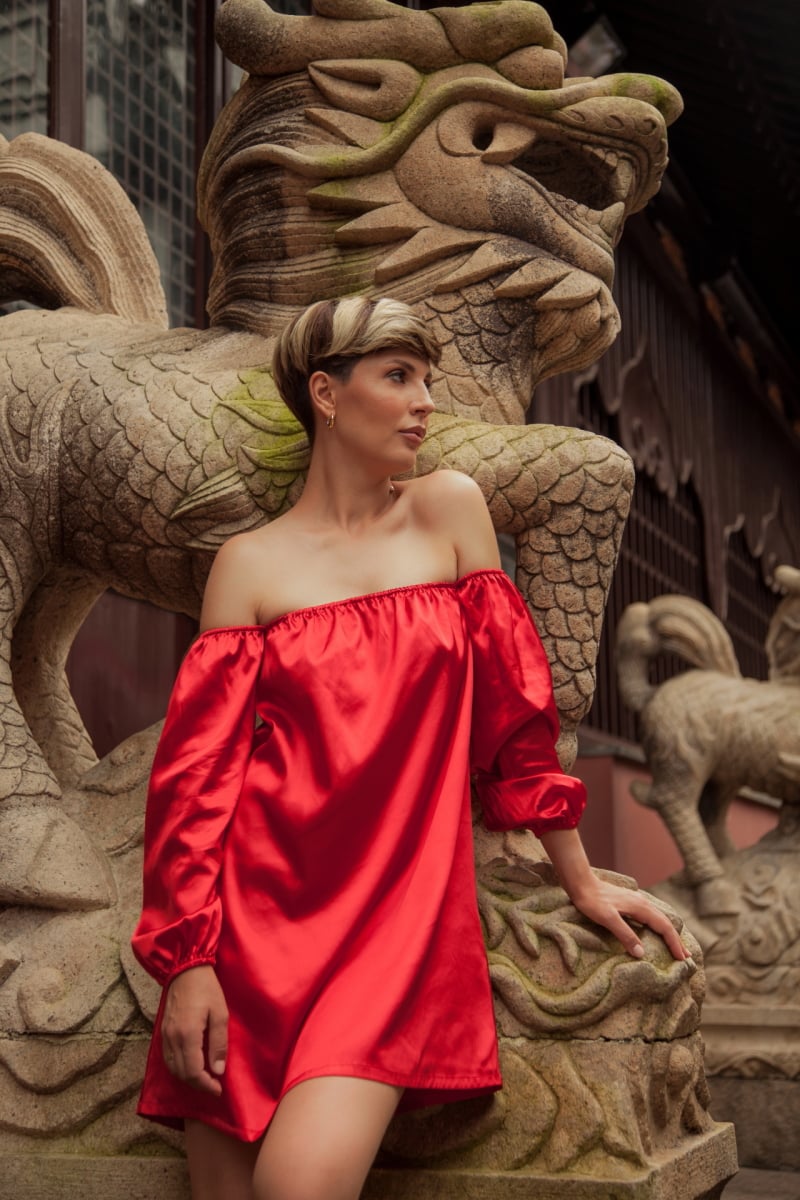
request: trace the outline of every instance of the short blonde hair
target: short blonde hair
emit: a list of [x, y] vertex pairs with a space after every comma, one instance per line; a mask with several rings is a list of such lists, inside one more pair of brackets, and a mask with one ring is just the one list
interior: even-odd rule
[[391, 349], [402, 349], [435, 365], [440, 361], [441, 350], [421, 318], [405, 303], [390, 298], [370, 299], [354, 296], [338, 300], [318, 301], [296, 315], [280, 334], [274, 349], [272, 367], [275, 384], [286, 405], [302, 424], [312, 444], [315, 430], [314, 415], [308, 390], [308, 379], [318, 369], [346, 381], [358, 360], [369, 354]]

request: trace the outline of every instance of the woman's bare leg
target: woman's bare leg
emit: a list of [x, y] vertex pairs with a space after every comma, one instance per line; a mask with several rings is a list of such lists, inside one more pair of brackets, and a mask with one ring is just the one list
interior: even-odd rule
[[253, 1177], [253, 1200], [357, 1200], [386, 1129], [404, 1089], [375, 1081], [337, 1076], [325, 1076], [304, 1081], [294, 1086], [283, 1098], [264, 1137]]
[[199, 1121], [187, 1119], [185, 1123], [187, 1154], [191, 1184], [192, 1200], [253, 1200], [252, 1177], [261, 1142], [247, 1143]]

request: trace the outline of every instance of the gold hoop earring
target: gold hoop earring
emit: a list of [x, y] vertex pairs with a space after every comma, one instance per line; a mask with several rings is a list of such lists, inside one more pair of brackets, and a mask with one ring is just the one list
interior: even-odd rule
[[329, 430], [334, 429], [336, 414], [334, 409], [328, 416], [326, 420], [326, 425]]

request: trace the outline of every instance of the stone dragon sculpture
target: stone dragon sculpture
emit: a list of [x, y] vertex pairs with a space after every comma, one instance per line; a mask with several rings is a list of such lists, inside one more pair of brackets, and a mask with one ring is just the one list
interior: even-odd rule
[[3, 146], [0, 161], [0, 297], [22, 297], [45, 308], [8, 314], [0, 328], [0, 465], [4, 515], [0, 543], [0, 794], [34, 814], [94, 759], [63, 679], [63, 662], [75, 628], [105, 587], [179, 611], [196, 612], [212, 554], [226, 536], [283, 512], [299, 492], [307, 447], [271, 386], [269, 338], [295, 309], [314, 299], [357, 291], [391, 294], [419, 306], [446, 348], [433, 391], [439, 411], [417, 469], [455, 467], [474, 475], [485, 493], [497, 529], [517, 538], [518, 581], [539, 619], [551, 656], [568, 757], [574, 748], [574, 729], [591, 701], [598, 636], [633, 478], [627, 457], [614, 444], [579, 431], [522, 425], [538, 380], [594, 360], [614, 339], [619, 319], [610, 293], [614, 247], [626, 218], [655, 192], [666, 162], [666, 123], [681, 111], [678, 93], [663, 81], [632, 75], [563, 81], [564, 47], [542, 8], [522, 0], [421, 13], [380, 0], [324, 0], [309, 18], [275, 15], [262, 0], [226, 0], [217, 31], [224, 50], [250, 74], [216, 124], [198, 176], [199, 208], [215, 257], [207, 330], [168, 330], [158, 269], [140, 220], [111, 177], [91, 158], [32, 133]]
[[[479, 481], [498, 531], [517, 539], [517, 579], [536, 617], [552, 660], [565, 761], [572, 761], [575, 727], [591, 703], [598, 636], [632, 487], [631, 462], [615, 444], [578, 430], [523, 424], [537, 383], [552, 373], [590, 364], [614, 339], [619, 321], [611, 293], [613, 251], [626, 218], [655, 193], [666, 163], [666, 126], [681, 110], [679, 95], [664, 81], [630, 74], [564, 81], [565, 47], [542, 8], [522, 0], [419, 13], [381, 0], [317, 0], [312, 17], [282, 17], [261, 0], [227, 0], [218, 15], [218, 40], [248, 75], [215, 126], [198, 178], [199, 212], [215, 253], [207, 330], [168, 329], [156, 262], [137, 215], [112, 178], [88, 156], [31, 133], [0, 146], [0, 297], [41, 304], [0, 319], [0, 846], [0, 1009], [3, 1125], [13, 1146], [48, 1133], [50, 1147], [129, 1148], [149, 1135], [129, 1119], [156, 995], [126, 948], [138, 896], [144, 790], [157, 729], [132, 737], [99, 764], [68, 692], [63, 669], [71, 640], [93, 601], [106, 588], [195, 615], [213, 554], [228, 535], [280, 515], [299, 495], [309, 447], [277, 396], [269, 371], [270, 339], [294, 311], [314, 299], [356, 292], [394, 295], [418, 307], [445, 347], [432, 390], [438, 406], [417, 469], [459, 468]], [[524, 1028], [564, 1034], [627, 1014], [626, 1036], [677, 1038], [650, 1099], [636, 1093], [611, 1115], [595, 1102], [584, 1145], [536, 1134], [536, 1145], [558, 1170], [581, 1159], [602, 1132], [607, 1155], [641, 1166], [654, 1143], [674, 1145], [678, 1129], [708, 1130], [695, 1030], [700, 984], [655, 947], [647, 962], [633, 963], [578, 925], [561, 928], [563, 894], [537, 875], [528, 853], [508, 834], [503, 852], [485, 835], [478, 839], [479, 874], [496, 986], [509, 1015], [509, 1071], [530, 1078], [540, 1069], [516, 1055]], [[584, 1103], [590, 1066], [550, 1071], [560, 1107]], [[526, 981], [524, 966], [539, 945], [554, 947], [552, 992]], [[466, 1134], [486, 1162], [507, 1138], [496, 1115]], [[553, 1065], [564, 1061], [564, 1041], [549, 1051]], [[48, 1039], [60, 1036], [57, 1069]]]

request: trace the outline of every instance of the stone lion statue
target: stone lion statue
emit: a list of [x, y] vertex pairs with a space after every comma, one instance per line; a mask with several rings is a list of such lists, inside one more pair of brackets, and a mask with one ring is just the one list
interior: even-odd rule
[[[696, 909], [701, 918], [737, 914], [742, 906], [739, 890], [726, 878], [722, 859], [734, 851], [725, 827], [726, 813], [739, 788], [746, 787], [766, 793], [792, 806], [800, 805], [800, 570], [785, 565], [776, 568], [775, 579], [787, 592], [772, 618], [765, 643], [770, 667], [767, 682], [742, 678], [730, 638], [720, 620], [700, 602], [684, 596], [664, 595], [646, 604], [629, 605], [618, 627], [617, 658], [620, 691], [626, 703], [639, 714], [639, 735], [654, 782], [636, 789], [637, 800], [661, 814], [685, 861], [684, 880], [694, 889]], [[693, 668], [655, 687], [648, 680], [648, 662], [660, 653], [677, 653]]]

